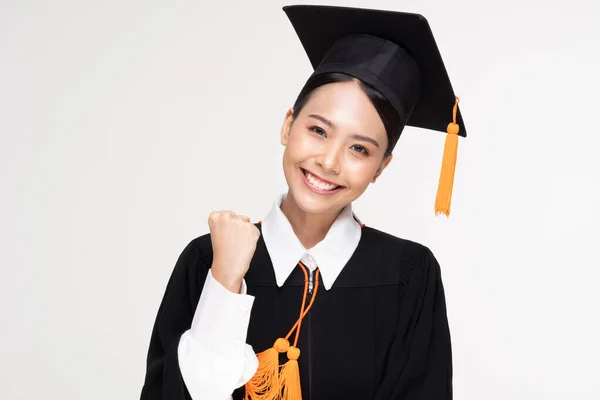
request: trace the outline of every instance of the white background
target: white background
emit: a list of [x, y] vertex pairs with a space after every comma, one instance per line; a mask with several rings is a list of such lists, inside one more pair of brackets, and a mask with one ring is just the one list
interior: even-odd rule
[[[208, 232], [207, 217], [212, 209], [232, 209], [259, 221], [286, 186], [281, 169], [280, 123], [312, 69], [279, 1], [46, 1], [4, 0], [0, 3], [0, 399], [138, 399], [145, 372], [145, 358], [154, 317], [176, 259], [189, 240]], [[600, 399], [599, 245], [600, 119], [600, 13], [595, 1], [362, 0], [334, 4], [419, 12], [429, 19], [461, 105], [470, 138], [460, 142], [452, 218], [435, 218], [433, 205], [445, 135], [407, 127], [395, 151], [395, 159], [382, 178], [355, 203], [356, 214], [369, 226], [427, 244], [442, 264], [453, 341], [456, 400]]]

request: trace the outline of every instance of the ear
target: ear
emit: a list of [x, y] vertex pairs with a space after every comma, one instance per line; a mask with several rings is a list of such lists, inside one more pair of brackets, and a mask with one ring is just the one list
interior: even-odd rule
[[281, 129], [281, 134], [280, 132], [281, 139], [281, 143], [284, 147], [285, 146], [287, 145], [293, 122], [293, 113], [294, 109], [290, 108], [286, 113], [284, 119]]
[[373, 178], [372, 177], [371, 183], [375, 183], [377, 179], [381, 174], [385, 168], [389, 165], [392, 160], [393, 156], [394, 155], [390, 154], [383, 160], [382, 161], [376, 173]]

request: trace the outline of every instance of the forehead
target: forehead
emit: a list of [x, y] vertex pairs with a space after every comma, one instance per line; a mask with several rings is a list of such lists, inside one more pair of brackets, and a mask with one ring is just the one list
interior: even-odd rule
[[339, 82], [327, 84], [319, 87], [313, 91], [310, 98], [301, 111], [300, 115], [318, 114], [330, 120], [340, 129], [347, 129], [364, 133], [369, 133], [373, 135], [385, 135], [385, 128], [377, 111], [367, 95], [361, 87], [359, 81], [354, 81]]

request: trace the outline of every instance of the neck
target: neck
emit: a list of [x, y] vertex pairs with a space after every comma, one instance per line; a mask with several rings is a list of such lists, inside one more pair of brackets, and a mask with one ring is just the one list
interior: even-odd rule
[[333, 223], [339, 215], [342, 210], [333, 213], [315, 214], [306, 212], [299, 207], [295, 201], [291, 193], [289, 191], [280, 208], [290, 223], [294, 232], [302, 244], [306, 249], [310, 249], [323, 240]]

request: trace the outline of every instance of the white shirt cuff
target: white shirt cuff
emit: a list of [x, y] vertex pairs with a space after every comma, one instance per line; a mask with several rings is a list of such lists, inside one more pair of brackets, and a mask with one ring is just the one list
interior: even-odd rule
[[258, 366], [258, 361], [252, 347], [245, 343], [249, 323], [250, 313], [254, 300], [253, 296], [245, 294], [248, 290], [244, 281], [242, 285], [241, 294], [232, 293], [215, 280], [210, 269], [193, 319], [191, 328], [182, 335], [178, 348], [178, 356], [182, 377], [193, 399], [225, 399], [237, 388], [245, 384], [254, 374]]
[[[245, 343], [251, 310], [254, 300], [254, 296], [243, 294], [236, 294], [228, 290], [212, 277], [210, 269], [191, 325], [191, 335], [197, 342], [216, 354], [226, 357], [243, 357]], [[246, 292], [246, 286], [244, 282], [241, 289]]]

